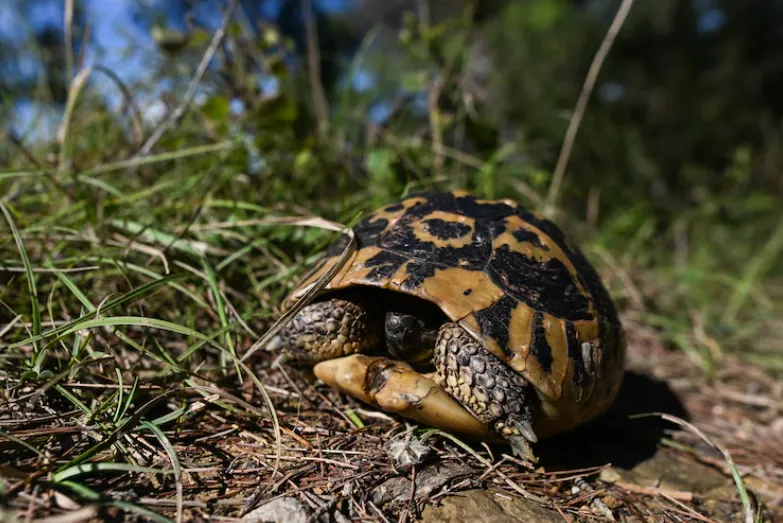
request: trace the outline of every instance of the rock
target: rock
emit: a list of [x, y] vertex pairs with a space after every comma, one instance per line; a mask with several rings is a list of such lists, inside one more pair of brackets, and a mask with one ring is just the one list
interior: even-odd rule
[[642, 462], [629, 470], [619, 469], [613, 469], [626, 480], [647, 487], [653, 486], [665, 489], [684, 491], [700, 494], [705, 493], [715, 488], [726, 485], [727, 479], [722, 473], [711, 467], [692, 461], [684, 462], [664, 450], [659, 450], [653, 457]]
[[467, 522], [486, 523], [504, 523], [513, 522], [526, 523], [530, 522], [545, 523], [563, 523], [563, 518], [558, 513], [541, 506], [536, 503], [498, 491], [470, 490], [443, 498], [438, 505], [428, 505], [423, 511], [421, 523], [463, 523]]
[[298, 499], [291, 497], [282, 497], [258, 507], [245, 515], [242, 519], [243, 522], [264, 523], [307, 523], [309, 514], [307, 509]]

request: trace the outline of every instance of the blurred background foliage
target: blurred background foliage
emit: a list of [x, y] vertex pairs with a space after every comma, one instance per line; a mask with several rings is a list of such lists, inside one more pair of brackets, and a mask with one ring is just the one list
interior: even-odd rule
[[[130, 213], [166, 230], [167, 224], [188, 224], [207, 197], [256, 205], [265, 212], [311, 212], [346, 222], [413, 189], [461, 187], [492, 197], [510, 197], [542, 210], [564, 134], [592, 59], [620, 3], [615, 0], [486, 0], [482, 1], [260, 0], [236, 2], [225, 35], [196, 86], [186, 114], [153, 145], [156, 154], [225, 141], [235, 144], [227, 154], [198, 156], [186, 165], [191, 177], [165, 166], [138, 167], [112, 178], [113, 188], [88, 176], [107, 164], [137, 157], [145, 141], [183, 99], [230, 3], [213, 0], [74, 0], [71, 24], [66, 23], [64, 2], [51, 0], [4, 0], [0, 6], [0, 98], [2, 102], [0, 163], [10, 175], [0, 179], [3, 198], [12, 203], [28, 190], [53, 194], [36, 211], [54, 217], [85, 201], [84, 223], [99, 228]], [[610, 276], [608, 284], [635, 322], [660, 328], [674, 345], [689, 351], [710, 372], [726, 350], [783, 370], [783, 263], [783, 140], [783, 3], [763, 0], [664, 0], [635, 3], [602, 70], [581, 125], [554, 216]], [[261, 234], [293, 259], [318, 251], [324, 236], [311, 232], [264, 229]], [[156, 189], [129, 202], [105, 197], [162, 185], [176, 186], [179, 197]], [[76, 74], [92, 66], [84, 88], [69, 99]], [[36, 168], [55, 175], [34, 178], [12, 174]], [[271, 286], [281, 297], [288, 272]], [[240, 205], [230, 210], [230, 219], [246, 217]], [[247, 274], [223, 274], [239, 286]], [[222, 236], [216, 239], [237, 250], [241, 244]]]

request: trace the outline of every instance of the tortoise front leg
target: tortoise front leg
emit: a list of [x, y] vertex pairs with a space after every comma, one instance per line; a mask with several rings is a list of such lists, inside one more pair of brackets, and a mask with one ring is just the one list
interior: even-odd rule
[[422, 424], [480, 439], [491, 441], [502, 441], [479, 420], [431, 379], [415, 371], [406, 363], [383, 357], [359, 354], [321, 362], [314, 367], [314, 372], [317, 377], [332, 387], [366, 403], [385, 411], [398, 414]]
[[308, 304], [292, 318], [269, 343], [268, 350], [282, 350], [287, 360], [299, 364], [305, 365], [367, 351], [374, 348], [379, 344], [382, 334], [382, 327], [361, 304], [338, 298]]
[[446, 391], [457, 399], [480, 420], [508, 440], [515, 454], [536, 461], [529, 444], [538, 441], [532, 426], [534, 411], [532, 400], [535, 396], [533, 389], [521, 375], [509, 367], [492, 354], [456, 323], [446, 323], [440, 329], [434, 353], [434, 360], [438, 381]]

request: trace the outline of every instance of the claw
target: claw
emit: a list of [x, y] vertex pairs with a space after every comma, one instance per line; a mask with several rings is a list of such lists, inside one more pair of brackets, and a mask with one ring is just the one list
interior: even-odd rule
[[332, 387], [348, 394], [359, 400], [389, 412], [393, 412], [425, 425], [490, 441], [502, 441], [502, 438], [491, 431], [435, 382], [415, 371], [408, 364], [381, 357], [373, 357], [358, 354], [325, 361], [314, 366], [314, 372], [317, 377]]
[[519, 421], [515, 421], [514, 424], [521, 434], [527, 440], [532, 443], [537, 443], [538, 439], [533, 429], [532, 425], [529, 421], [525, 420], [521, 420]]
[[509, 442], [512, 448], [513, 454], [534, 463], [538, 463], [538, 459], [535, 455], [527, 439], [521, 436], [516, 435], [509, 437]]

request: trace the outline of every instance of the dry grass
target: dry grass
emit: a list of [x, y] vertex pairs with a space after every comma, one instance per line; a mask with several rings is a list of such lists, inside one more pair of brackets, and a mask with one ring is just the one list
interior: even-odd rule
[[[662, 410], [688, 419], [713, 441], [729, 451], [753, 498], [753, 512], [765, 511], [769, 517], [781, 516], [783, 488], [783, 388], [768, 373], [750, 364], [727, 358], [712, 382], [681, 352], [664, 349], [656, 332], [638, 325], [630, 311], [624, 318], [630, 334], [631, 373], [615, 411], [588, 428], [540, 444], [541, 466], [535, 469], [508, 456], [506, 447], [469, 446], [437, 433], [413, 432], [431, 452], [423, 463], [402, 471], [387, 449], [389, 442], [406, 434], [405, 424], [354, 402], [318, 384], [303, 370], [271, 367], [274, 355], [260, 352], [252, 361], [252, 369], [274, 405], [277, 421], [257, 405], [266, 403], [261, 390], [250, 380], [239, 381], [232, 365], [220, 368], [218, 355], [208, 358], [183, 381], [160, 378], [161, 361], [153, 354], [142, 354], [127, 347], [127, 341], [106, 327], [82, 332], [105, 349], [105, 355], [94, 355], [76, 368], [53, 376], [44, 384], [24, 383], [6, 372], [0, 423], [5, 500], [20, 521], [67, 513], [76, 521], [141, 514], [145, 518], [180, 520], [233, 520], [252, 508], [282, 497], [297, 498], [317, 516], [338, 513], [360, 521], [413, 521], [425, 507], [453, 493], [476, 488], [500, 489], [510, 496], [534, 499], [563, 515], [565, 521], [608, 520], [600, 512], [608, 509], [618, 521], [647, 520], [664, 513], [672, 521], [742, 521], [743, 506], [731, 483], [731, 470], [724, 458], [698, 436], [673, 425], [628, 418], [634, 414]], [[625, 477], [623, 471], [648, 460], [655, 454], [687, 467], [702, 464], [725, 478], [725, 484], [702, 491], [685, 490], [663, 472], [648, 484]], [[170, 335], [152, 334], [140, 326], [128, 326], [125, 337], [181, 355], [186, 346]], [[246, 334], [233, 339], [237, 355], [246, 352], [254, 338]], [[53, 347], [48, 358], [67, 359], [67, 347]], [[29, 357], [34, 348], [30, 343], [19, 347], [19, 357]], [[139, 381], [115, 379], [129, 369]]]

